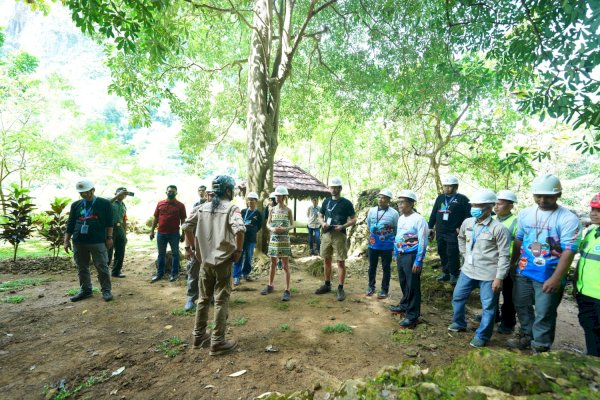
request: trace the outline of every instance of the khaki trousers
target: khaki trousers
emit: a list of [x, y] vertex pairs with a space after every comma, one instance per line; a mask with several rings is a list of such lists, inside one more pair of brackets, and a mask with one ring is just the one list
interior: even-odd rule
[[212, 333], [211, 344], [216, 344], [225, 340], [226, 324], [228, 316], [228, 310], [230, 294], [232, 289], [232, 262], [229, 261], [216, 266], [202, 264], [200, 268], [200, 293], [197, 305], [196, 318], [193, 335], [197, 337], [203, 336], [206, 332], [210, 302], [214, 295], [214, 321], [215, 327]]

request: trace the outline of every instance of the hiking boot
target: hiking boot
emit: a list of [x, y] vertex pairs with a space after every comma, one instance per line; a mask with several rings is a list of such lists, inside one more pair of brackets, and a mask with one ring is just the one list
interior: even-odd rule
[[405, 314], [406, 312], [406, 311], [402, 306], [398, 305], [394, 306], [390, 306], [389, 309], [393, 314]]
[[370, 297], [375, 293], [375, 288], [368, 288], [365, 294], [365, 296]]
[[113, 296], [109, 290], [106, 290], [102, 292], [102, 296], [104, 300], [108, 302], [109, 301], [113, 300]]
[[289, 301], [291, 296], [291, 294], [289, 290], [285, 290], [283, 293], [281, 300], [284, 301]]
[[388, 296], [387, 292], [386, 292], [382, 290], [380, 290], [377, 295], [377, 299], [386, 299]]
[[535, 354], [544, 353], [549, 351], [550, 349], [550, 347], [546, 346], [532, 346], [532, 353]]
[[399, 328], [404, 329], [413, 329], [416, 327], [417, 323], [415, 320], [414, 322], [407, 319], [403, 319], [399, 324]]
[[239, 286], [241, 283], [241, 281], [239, 277], [235, 277], [233, 280], [233, 285], [235, 286]]
[[331, 292], [331, 285], [324, 284], [315, 291], [315, 294], [319, 295]]
[[520, 333], [517, 333], [513, 338], [509, 339], [506, 343], [507, 347], [514, 349], [518, 349], [522, 350], [530, 348], [531, 344], [531, 339], [525, 336]]
[[506, 325], [500, 324], [497, 329], [497, 333], [507, 335], [511, 334], [515, 331], [513, 330], [515, 329], [511, 328], [504, 326]]
[[337, 293], [337, 300], [340, 301], [344, 301], [345, 299], [345, 292], [343, 287], [338, 286]]
[[75, 302], [88, 298], [92, 296], [92, 292], [83, 292], [81, 291], [75, 295], [71, 297], [70, 296], [70, 301]]
[[477, 337], [474, 337], [469, 343], [471, 347], [478, 348], [485, 347], [487, 342]]
[[263, 295], [266, 295], [273, 292], [275, 287], [268, 285], [260, 292], [262, 296]]
[[184, 306], [184, 311], [190, 311], [195, 308], [195, 303], [192, 299], [191, 297], [189, 298], [188, 298]]
[[211, 335], [210, 331], [206, 332], [205, 333], [205, 334], [201, 336], [194, 336], [193, 341], [193, 348], [196, 349], [203, 348], [207, 348], [210, 344]]
[[462, 327], [458, 324], [454, 322], [450, 324], [447, 329], [448, 331], [457, 332], [462, 332], [466, 331], [466, 327]]
[[226, 354], [234, 350], [237, 346], [237, 342], [233, 340], [224, 340], [224, 341], [214, 344], [213, 343], [210, 347], [209, 355], [213, 356], [222, 355]]
[[244, 275], [244, 280], [247, 282], [252, 282], [255, 280], [249, 275]]
[[456, 276], [451, 276], [450, 279], [449, 283], [452, 285], [456, 285], [458, 281], [458, 277]]
[[450, 275], [448, 274], [443, 274], [439, 276], [438, 275], [437, 281], [440, 282], [445, 282], [450, 281]]

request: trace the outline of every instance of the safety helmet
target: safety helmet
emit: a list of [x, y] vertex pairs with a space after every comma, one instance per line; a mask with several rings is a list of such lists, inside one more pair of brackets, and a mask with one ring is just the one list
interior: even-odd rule
[[532, 184], [531, 190], [534, 195], [556, 195], [562, 193], [562, 187], [559, 179], [555, 176], [551, 174], [544, 174], [546, 175], [536, 177]]
[[289, 194], [287, 188], [284, 186], [281, 185], [276, 187], [274, 192], [275, 196], [288, 196]]
[[383, 188], [385, 189], [381, 189], [381, 190], [378, 194], [378, 195], [382, 195], [387, 197], [391, 199], [393, 196], [393, 194], [391, 190], [389, 189]]
[[254, 199], [258, 200], [259, 198], [257, 193], [255, 192], [249, 192], [247, 196], [248, 199]]
[[398, 198], [406, 198], [411, 199], [416, 202], [417, 200], [417, 196], [415, 192], [408, 190], [403, 190], [398, 194]]
[[330, 182], [329, 187], [340, 187], [342, 186], [342, 182], [341, 178], [337, 177], [333, 177]]
[[457, 177], [453, 175], [446, 175], [442, 180], [442, 185], [458, 185], [459, 183], [459, 181]]
[[94, 188], [94, 185], [92, 181], [87, 179], [79, 180], [76, 184], [76, 191], [80, 193], [89, 191], [90, 190]]
[[233, 178], [227, 175], [218, 175], [212, 182], [212, 189], [215, 194], [220, 197], [225, 194], [227, 189], [231, 189], [233, 191], [235, 186], [235, 182]]
[[600, 208], [600, 193], [597, 193], [592, 199], [590, 203], [590, 207], [593, 208]]
[[488, 189], [483, 189], [477, 192], [476, 192], [474, 196], [470, 199], [470, 203], [473, 204], [481, 204], [496, 203], [497, 199], [496, 195], [492, 190]]
[[498, 200], [505, 200], [510, 201], [514, 203], [518, 203], [517, 198], [515, 193], [509, 190], [502, 190], [498, 192], [497, 197]]
[[275, 199], [276, 198], [276, 194], [275, 192], [271, 192], [269, 195], [270, 200], [271, 199]]

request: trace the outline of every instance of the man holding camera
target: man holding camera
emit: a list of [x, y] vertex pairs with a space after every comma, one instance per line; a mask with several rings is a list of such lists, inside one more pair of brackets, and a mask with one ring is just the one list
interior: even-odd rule
[[113, 246], [108, 253], [108, 264], [110, 265], [112, 260], [112, 277], [121, 278], [125, 278], [125, 274], [122, 274], [122, 269], [127, 241], [126, 232], [127, 215], [126, 214], [127, 208], [123, 202], [126, 196], [133, 196], [135, 193], [130, 192], [124, 187], [119, 187], [116, 191], [114, 197], [110, 200], [113, 212]]

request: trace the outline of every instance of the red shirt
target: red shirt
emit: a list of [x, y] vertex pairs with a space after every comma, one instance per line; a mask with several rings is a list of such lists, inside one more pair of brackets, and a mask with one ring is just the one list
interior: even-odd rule
[[172, 201], [166, 200], [159, 201], [154, 212], [154, 216], [158, 221], [158, 233], [165, 234], [174, 234], [179, 232], [180, 224], [184, 222], [186, 218], [186, 214], [185, 205], [174, 198]]

